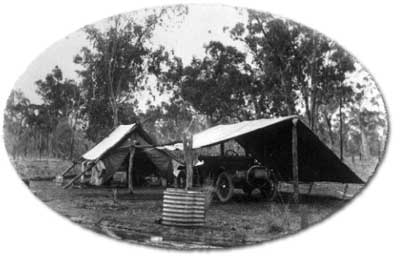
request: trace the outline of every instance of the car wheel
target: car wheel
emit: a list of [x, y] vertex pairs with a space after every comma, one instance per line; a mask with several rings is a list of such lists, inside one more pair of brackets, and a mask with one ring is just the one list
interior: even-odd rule
[[216, 183], [216, 195], [219, 201], [223, 203], [228, 201], [230, 200], [232, 196], [234, 191], [234, 187], [232, 179], [232, 176], [228, 173], [224, 171], [219, 174]]

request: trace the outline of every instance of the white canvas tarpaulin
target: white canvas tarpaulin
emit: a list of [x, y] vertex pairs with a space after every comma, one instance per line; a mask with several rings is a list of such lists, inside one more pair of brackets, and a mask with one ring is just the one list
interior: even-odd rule
[[170, 156], [162, 146], [163, 150], [157, 149], [156, 142], [144, 131], [140, 125], [136, 123], [137, 124], [121, 125], [116, 128], [105, 138], [82, 156], [85, 161], [90, 161], [95, 163], [101, 160], [104, 164], [105, 168], [100, 174], [101, 181], [100, 183], [108, 181], [121, 167], [124, 167], [130, 152], [130, 147], [133, 145], [137, 146], [134, 153], [133, 168], [138, 174], [158, 170], [160, 175], [166, 177], [170, 174], [172, 175], [171, 158]]
[[121, 125], [116, 128], [113, 132], [94, 147], [83, 155], [82, 157], [87, 160], [95, 160], [99, 158], [106, 152], [120, 141], [127, 135], [131, 132], [133, 128], [135, 128], [136, 124], [131, 124], [129, 125]]
[[255, 131], [291, 118], [295, 118], [298, 116], [288, 116], [286, 117], [277, 118], [271, 119], [262, 119], [249, 121], [245, 121], [233, 124], [219, 125], [208, 129], [194, 135], [193, 136], [193, 149], [197, 149], [203, 147], [208, 146], [232, 139], [245, 134]]
[[[193, 149], [197, 149], [215, 145], [230, 140], [234, 140], [240, 144], [250, 155], [266, 166], [272, 168], [278, 173], [281, 181], [288, 181], [292, 180], [292, 133], [293, 125], [292, 120], [299, 117], [294, 115], [285, 117], [270, 119], [262, 119], [223, 125], [218, 125], [193, 135]], [[319, 181], [349, 183], [363, 183], [363, 181], [326, 146], [305, 124], [298, 120], [296, 127], [298, 135], [298, 146], [297, 148], [298, 156], [299, 181], [303, 182], [314, 182]]]

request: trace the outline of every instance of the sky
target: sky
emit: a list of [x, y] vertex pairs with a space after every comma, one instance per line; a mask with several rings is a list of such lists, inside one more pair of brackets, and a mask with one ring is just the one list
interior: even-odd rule
[[[173, 49], [176, 56], [181, 57], [185, 65], [189, 63], [193, 56], [200, 57], [204, 56], [204, 45], [211, 40], [216, 40], [229, 44], [238, 45], [234, 41], [229, 38], [228, 34], [223, 32], [222, 28], [225, 26], [233, 27], [237, 22], [245, 22], [247, 18], [246, 15], [232, 7], [222, 6], [190, 5], [188, 13], [184, 18], [178, 21], [170, 20], [171, 23], [179, 22], [174, 26], [167, 29], [159, 30], [155, 30], [152, 42], [155, 45], [162, 45], [169, 49]], [[81, 29], [60, 40], [45, 50], [31, 63], [23, 75], [16, 81], [15, 88], [23, 91], [26, 97], [30, 99], [32, 103], [41, 103], [40, 97], [35, 93], [36, 87], [35, 82], [40, 79], [43, 79], [56, 65], [61, 68], [64, 77], [79, 81], [75, 72], [81, 67], [73, 63], [73, 57], [80, 52], [81, 48], [85, 46], [89, 46], [89, 42], [85, 39], [85, 34]], [[101, 28], [105, 21], [101, 20], [93, 24]], [[137, 15], [142, 16], [144, 11], [134, 11]]]

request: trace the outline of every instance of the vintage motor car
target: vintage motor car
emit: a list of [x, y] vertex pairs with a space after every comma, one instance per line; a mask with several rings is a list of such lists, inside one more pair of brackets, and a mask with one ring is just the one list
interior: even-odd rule
[[233, 150], [227, 150], [222, 152], [220, 156], [207, 156], [201, 155], [197, 158], [205, 163], [200, 166], [195, 168], [194, 173], [203, 184], [206, 179], [213, 181], [211, 182], [215, 188], [215, 195], [220, 202], [227, 202], [232, 198], [235, 189], [242, 189], [246, 195], [250, 196], [255, 189], [258, 189], [265, 198], [272, 199], [275, 197], [277, 184], [274, 175], [274, 171], [258, 162], [255, 158], [250, 155], [241, 155]]

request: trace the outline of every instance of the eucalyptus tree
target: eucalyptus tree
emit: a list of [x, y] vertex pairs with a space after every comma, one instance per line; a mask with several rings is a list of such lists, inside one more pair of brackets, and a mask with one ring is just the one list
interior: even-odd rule
[[260, 100], [266, 103], [264, 106], [269, 107], [271, 116], [276, 116], [289, 115], [297, 113], [296, 105], [297, 93], [299, 87], [296, 81], [299, 68], [296, 63], [298, 39], [299, 33], [298, 25], [288, 20], [275, 18], [271, 14], [249, 10], [248, 13], [248, 19], [247, 24], [239, 23], [230, 30], [231, 37], [235, 40], [243, 42], [250, 54], [253, 73], [257, 78], [258, 86], [257, 90], [261, 97], [268, 97], [268, 100]]
[[225, 121], [230, 119], [235, 120], [245, 120], [249, 118], [249, 111], [246, 110], [246, 101], [245, 96], [246, 89], [250, 84], [250, 77], [246, 70], [247, 70], [245, 61], [246, 57], [244, 53], [238, 51], [235, 47], [229, 46], [225, 46], [221, 43], [212, 41], [205, 48], [206, 56], [202, 59], [193, 59], [190, 65], [186, 66], [183, 70], [183, 76], [181, 91], [182, 98], [190, 103], [198, 112], [207, 116], [212, 124]]
[[[47, 74], [44, 79], [40, 79], [35, 82], [37, 87], [36, 92], [41, 97], [43, 104], [36, 108], [36, 113], [32, 119], [38, 125], [40, 120], [43, 122], [39, 125], [44, 125], [42, 118], [47, 120], [46, 128], [41, 128], [42, 134], [45, 129], [46, 142], [48, 150], [54, 153], [54, 133], [57, 127], [63, 120], [71, 117], [78, 110], [82, 103], [79, 86], [75, 81], [64, 77], [61, 68], [55, 66], [50, 73]], [[71, 156], [73, 148], [74, 138], [73, 135], [69, 138], [71, 146]], [[73, 125], [68, 127], [73, 129]]]
[[12, 90], [7, 102], [4, 114], [4, 123], [3, 127], [5, 138], [4, 140], [6, 148], [10, 155], [14, 158], [18, 155], [21, 150], [22, 145], [26, 145], [26, 141], [22, 141], [21, 137], [25, 130], [25, 126], [26, 116], [30, 102], [23, 94], [20, 90]]
[[[355, 60], [336, 43], [311, 29], [289, 20], [283, 18], [275, 17], [270, 14], [249, 10], [247, 24], [239, 23], [230, 30], [230, 34], [233, 39], [242, 43], [249, 52], [250, 67], [257, 78], [252, 80], [259, 83], [257, 91], [261, 97], [268, 97], [261, 101], [268, 110], [269, 116], [278, 116], [294, 114], [299, 114], [308, 124], [311, 129], [321, 136], [326, 134], [323, 128], [327, 128], [328, 138], [332, 146], [336, 145], [333, 124], [333, 117], [339, 113], [339, 121], [342, 122], [343, 116], [342, 109], [352, 102], [354, 94], [352, 88], [345, 83], [347, 76], [355, 70]], [[339, 127], [339, 148], [342, 152], [343, 144], [342, 123]]]
[[143, 17], [136, 14], [121, 15], [110, 18], [104, 27], [88, 26], [84, 28], [90, 46], [82, 47], [80, 54], [75, 56], [74, 62], [84, 67], [78, 73], [81, 79], [84, 90], [84, 98], [86, 106], [84, 110], [88, 117], [89, 123], [88, 134], [90, 138], [94, 140], [98, 139], [98, 130], [108, 130], [112, 127], [116, 127], [121, 122], [120, 115], [123, 106], [129, 104], [132, 108], [132, 114], [137, 104], [136, 92], [147, 88], [147, 81], [151, 74], [157, 74], [158, 63], [164, 53], [162, 48], [153, 46], [151, 40], [156, 29], [165, 26], [165, 20], [173, 14], [178, 16], [186, 14], [187, 9], [184, 5], [159, 9], [155, 9]]

